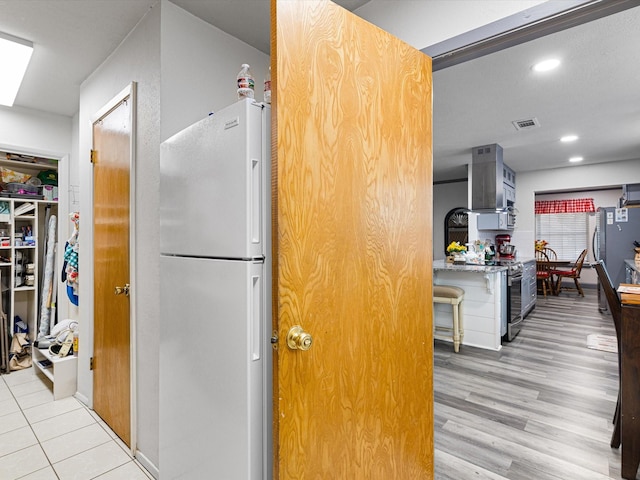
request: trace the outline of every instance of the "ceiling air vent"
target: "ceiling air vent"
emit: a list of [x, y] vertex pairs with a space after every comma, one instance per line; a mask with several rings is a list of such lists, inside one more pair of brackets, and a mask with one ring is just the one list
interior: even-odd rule
[[519, 130], [526, 130], [534, 128], [539, 128], [540, 126], [539, 122], [538, 122], [537, 118], [530, 118], [532, 119], [528, 119], [513, 121], [512, 123], [518, 131]]

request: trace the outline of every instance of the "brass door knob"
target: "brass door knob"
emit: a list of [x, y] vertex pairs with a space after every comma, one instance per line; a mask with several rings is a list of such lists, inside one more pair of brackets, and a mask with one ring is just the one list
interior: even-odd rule
[[125, 296], [129, 296], [130, 286], [129, 284], [125, 284], [124, 287], [116, 286], [115, 289], [114, 294], [117, 295], [124, 294]]
[[291, 328], [288, 333], [287, 338], [287, 344], [290, 349], [295, 350], [297, 349], [305, 351], [310, 349], [312, 345], [313, 340], [311, 335], [303, 330], [301, 326], [297, 325]]

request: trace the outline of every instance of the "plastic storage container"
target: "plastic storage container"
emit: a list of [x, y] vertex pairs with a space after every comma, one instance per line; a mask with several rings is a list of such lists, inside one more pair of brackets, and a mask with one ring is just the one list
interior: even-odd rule
[[7, 184], [7, 189], [10, 193], [25, 194], [34, 195], [38, 194], [38, 185], [31, 185], [22, 183], [11, 182]]

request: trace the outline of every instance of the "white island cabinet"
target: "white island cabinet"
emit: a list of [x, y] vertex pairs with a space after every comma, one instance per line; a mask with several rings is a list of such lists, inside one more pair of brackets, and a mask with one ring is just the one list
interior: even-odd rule
[[[461, 311], [461, 323], [464, 334], [461, 344], [475, 347], [497, 351], [501, 349], [502, 336], [506, 333], [507, 311], [507, 285], [506, 281], [507, 267], [501, 266], [467, 265], [453, 265], [441, 260], [433, 263], [434, 274], [433, 279], [435, 285], [449, 285], [462, 288], [465, 293]], [[452, 322], [452, 309], [450, 305], [442, 304], [434, 304], [434, 331], [439, 331], [438, 327], [451, 328]], [[436, 333], [435, 338], [452, 341], [451, 336], [441, 336]]]

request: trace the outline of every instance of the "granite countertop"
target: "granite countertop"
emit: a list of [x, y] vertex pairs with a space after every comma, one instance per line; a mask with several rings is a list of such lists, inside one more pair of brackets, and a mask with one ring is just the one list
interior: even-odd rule
[[451, 263], [448, 263], [444, 260], [433, 260], [433, 271], [451, 271], [485, 273], [493, 273], [505, 271], [509, 268], [505, 266], [496, 266], [468, 264], [459, 265], [455, 265]]

